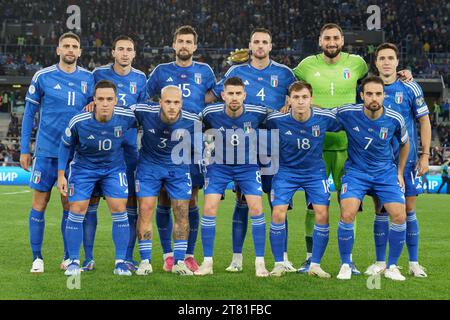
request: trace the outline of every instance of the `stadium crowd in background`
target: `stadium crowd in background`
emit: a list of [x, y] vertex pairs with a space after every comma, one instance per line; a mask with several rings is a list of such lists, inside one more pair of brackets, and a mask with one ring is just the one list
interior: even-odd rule
[[[171, 31], [181, 24], [193, 24], [199, 32], [199, 48], [215, 48], [230, 49], [247, 47], [248, 31], [262, 24], [277, 36], [274, 46], [274, 52], [281, 51], [274, 59], [291, 67], [297, 59], [290, 59], [290, 55], [282, 52], [285, 48], [301, 51], [301, 58], [315, 52], [317, 48], [317, 27], [333, 20], [347, 30], [365, 30], [368, 13], [362, 9], [374, 4], [379, 5], [385, 17], [381, 22], [387, 41], [396, 43], [405, 50], [407, 60], [403, 64], [412, 69], [413, 74], [442, 74], [448, 84], [448, 63], [431, 64], [435, 55], [442, 54], [443, 59], [448, 59], [449, 41], [445, 41], [449, 36], [448, 14], [441, 12], [450, 9], [450, 5], [444, 0], [425, 1], [421, 0], [384, 3], [380, 1], [352, 0], [344, 2], [334, 1], [330, 4], [321, 4], [329, 9], [319, 11], [315, 9], [318, 4], [305, 1], [284, 0], [277, 3], [263, 0], [231, 1], [190, 1], [164, 0], [153, 1], [151, 6], [142, 5], [142, 1], [110, 1], [106, 7], [103, 1], [88, 0], [78, 4], [83, 12], [81, 22], [82, 48], [91, 47], [83, 55], [81, 64], [92, 69], [96, 66], [102, 65], [109, 61], [109, 51], [113, 38], [120, 33], [128, 34], [136, 40], [137, 47], [141, 52], [145, 48], [166, 48], [171, 39]], [[0, 39], [0, 44], [18, 44], [14, 51], [0, 54], [0, 65], [17, 69], [20, 74], [34, 73], [36, 68], [49, 65], [55, 62], [53, 56], [45, 51], [45, 46], [57, 46], [57, 36], [65, 31], [67, 1], [34, 2], [15, 0], [11, 6], [11, 1], [0, 0], [0, 10], [3, 21], [38, 21], [42, 23], [53, 23], [54, 29], [48, 36], [40, 34], [38, 26], [34, 27], [30, 35], [17, 37], [6, 35]], [[216, 73], [222, 72], [222, 62], [228, 53], [217, 56], [204, 51], [201, 60], [211, 64]], [[150, 65], [156, 65], [161, 61], [153, 54], [144, 54], [142, 59], [138, 59], [136, 67], [147, 73]], [[348, 51], [366, 56], [371, 53], [365, 48], [347, 48]], [[20, 45], [35, 45], [33, 49], [22, 51]], [[398, 34], [405, 35], [401, 41]], [[227, 10], [216, 10], [222, 6]], [[151, 23], [157, 19], [159, 23]]]
[[[389, 2], [361, 0], [337, 1], [314, 3], [303, 1], [283, 0], [276, 3], [264, 0], [228, 1], [219, 0], [203, 1], [156, 0], [147, 5], [142, 1], [108, 1], [108, 5], [98, 0], [89, 0], [78, 3], [71, 1], [34, 2], [21, 0], [0, 0], [0, 18], [6, 22], [33, 22], [33, 26], [28, 35], [12, 35], [7, 32], [0, 36], [0, 75], [23, 75], [32, 76], [37, 71], [56, 62], [53, 52], [58, 42], [58, 36], [66, 30], [67, 6], [73, 3], [79, 5], [82, 13], [81, 24], [81, 45], [84, 50], [79, 63], [90, 70], [110, 62], [110, 49], [113, 38], [121, 33], [128, 34], [136, 40], [137, 56], [134, 67], [148, 74], [159, 64], [173, 60], [173, 55], [170, 47], [172, 32], [180, 24], [193, 24], [199, 33], [199, 49], [195, 60], [210, 64], [218, 79], [228, 70], [227, 57], [231, 49], [248, 47], [249, 30], [262, 24], [276, 34], [271, 59], [293, 68], [300, 59], [317, 51], [317, 28], [327, 22], [335, 21], [346, 30], [365, 30], [368, 14], [365, 9], [370, 5], [379, 5], [383, 14], [382, 25], [386, 41], [394, 42], [403, 49], [405, 55], [402, 59], [404, 67], [410, 69], [416, 78], [425, 75], [442, 75], [446, 85], [450, 85], [449, 58], [449, 18], [450, 4], [443, 0], [426, 1], [422, 0]], [[435, 107], [430, 103], [430, 107], [434, 141], [442, 147], [450, 147], [449, 101], [436, 103], [440, 112], [434, 113]], [[358, 47], [348, 45], [344, 50], [362, 55], [367, 61], [371, 62], [372, 46]], [[11, 112], [11, 100], [15, 96], [10, 93], [1, 93], [0, 98], [0, 111]], [[16, 125], [12, 120], [6, 132], [8, 136], [17, 137]], [[50, 32], [43, 34], [36, 22], [53, 25]], [[328, 9], [318, 11], [317, 4]], [[220, 6], [227, 10], [217, 10]], [[15, 100], [23, 100], [23, 96]]]

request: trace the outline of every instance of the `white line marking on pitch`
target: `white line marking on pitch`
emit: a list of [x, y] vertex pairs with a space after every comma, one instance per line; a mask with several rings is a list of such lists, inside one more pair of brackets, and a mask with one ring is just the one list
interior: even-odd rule
[[31, 191], [29, 190], [25, 190], [17, 192], [4, 193], [0, 193], [0, 195], [12, 195], [17, 194], [28, 193]]

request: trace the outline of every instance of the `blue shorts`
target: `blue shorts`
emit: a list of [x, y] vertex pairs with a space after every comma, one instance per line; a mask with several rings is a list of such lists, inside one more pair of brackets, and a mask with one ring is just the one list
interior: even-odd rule
[[125, 167], [105, 168], [98, 168], [94, 170], [81, 167], [77, 164], [71, 163], [68, 180], [69, 202], [81, 201], [90, 199], [97, 183], [101, 188], [103, 195], [112, 198], [117, 198], [124, 199], [128, 198], [128, 188]]
[[306, 200], [308, 204], [329, 206], [330, 200], [330, 195], [328, 181], [325, 175], [314, 175], [306, 174], [301, 170], [294, 170], [287, 168], [280, 168], [278, 172], [274, 177], [272, 181], [271, 200], [273, 206], [290, 204], [291, 200], [298, 189], [303, 188], [306, 195]]
[[262, 189], [264, 193], [270, 193], [272, 189], [272, 186], [274, 175], [262, 175], [261, 178], [262, 185]]
[[170, 198], [174, 200], [190, 200], [192, 193], [192, 182], [190, 177], [189, 166], [187, 165], [162, 165], [145, 162], [139, 162], [136, 173], [136, 194], [138, 198], [149, 197], [156, 197], [159, 195], [161, 187], [164, 186], [169, 195]]
[[29, 184], [30, 188], [42, 192], [50, 192], [57, 181], [58, 163], [58, 158], [36, 157], [33, 161], [32, 171]]
[[201, 172], [198, 164], [191, 164], [190, 167], [190, 174], [192, 182], [192, 187], [196, 187], [201, 188], [204, 186], [204, 176]]
[[359, 199], [362, 202], [365, 195], [368, 194], [375, 196], [379, 199], [381, 205], [388, 203], [405, 203], [405, 195], [398, 183], [396, 167], [380, 174], [374, 175], [373, 176], [357, 170], [346, 169], [343, 177], [342, 178], [342, 183], [340, 199], [355, 198]]
[[204, 190], [205, 194], [224, 194], [228, 184], [233, 181], [237, 183], [238, 186], [244, 195], [252, 195], [261, 196], [262, 194], [261, 178], [259, 166], [255, 165], [234, 165], [212, 164], [207, 167]]
[[407, 164], [404, 171], [405, 192], [405, 196], [408, 197], [414, 197], [418, 195], [423, 193], [423, 188], [422, 177], [418, 177], [417, 175], [417, 171], [415, 168], [415, 164]]

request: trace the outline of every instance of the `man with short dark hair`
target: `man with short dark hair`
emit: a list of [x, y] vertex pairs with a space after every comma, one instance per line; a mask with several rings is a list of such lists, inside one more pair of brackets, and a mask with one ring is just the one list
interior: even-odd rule
[[[82, 110], [85, 105], [92, 100], [94, 85], [94, 79], [92, 73], [76, 65], [78, 60], [81, 55], [80, 40], [76, 34], [70, 32], [61, 35], [56, 51], [59, 58], [59, 63], [36, 72], [32, 80], [26, 96], [25, 112], [22, 121], [20, 165], [24, 170], [29, 171], [31, 159], [30, 152], [30, 141], [35, 115], [40, 110], [38, 135], [36, 141], [35, 155], [31, 177], [30, 186], [33, 190], [33, 197], [29, 220], [30, 243], [33, 254], [33, 265], [30, 271], [34, 273], [44, 273], [44, 266], [42, 254], [42, 247], [45, 224], [44, 214], [51, 195], [51, 190], [57, 179], [57, 167], [59, 140], [71, 118]], [[65, 239], [65, 226], [69, 208], [67, 198], [62, 195], [63, 213], [61, 227], [64, 243], [64, 257], [61, 267], [65, 268], [68, 257], [67, 246]]]
[[[147, 93], [150, 98], [158, 96], [163, 88], [170, 85], [178, 86], [181, 89], [183, 97], [183, 110], [197, 114], [203, 110], [206, 104], [206, 96], [208, 91], [212, 90], [216, 81], [214, 73], [209, 65], [193, 60], [193, 56], [197, 49], [198, 35], [193, 27], [186, 25], [178, 28], [174, 33], [172, 47], [175, 52], [175, 61], [168, 63], [159, 64], [152, 72], [149, 76], [147, 83]], [[186, 260], [186, 264], [192, 272], [198, 269], [198, 265], [194, 257], [194, 253], [198, 232], [199, 219], [198, 196], [198, 190], [204, 186], [203, 175], [199, 169], [199, 164], [192, 162], [190, 167], [192, 182], [192, 194], [191, 201], [189, 205], [189, 222], [190, 228]], [[163, 188], [158, 199], [158, 205], [156, 211], [156, 221], [163, 250], [164, 265], [163, 269], [169, 273], [172, 269], [174, 260], [173, 256], [171, 236], [172, 232], [171, 203], [164, 188]]]
[[[118, 101], [116, 105], [127, 109], [133, 104], [146, 102], [147, 98], [146, 91], [146, 75], [142, 72], [132, 67], [132, 64], [136, 55], [136, 49], [133, 39], [124, 35], [115, 38], [113, 42], [111, 54], [115, 63], [96, 68], [93, 73], [96, 82], [103, 80], [110, 80], [116, 85]], [[130, 228], [130, 240], [125, 261], [131, 271], [135, 271], [137, 263], [134, 260], [133, 255], [136, 239], [137, 207], [137, 203], [134, 186], [135, 184], [134, 179], [138, 155], [137, 140], [137, 128], [132, 128], [126, 132], [126, 142], [124, 152], [125, 160], [127, 167], [127, 182], [129, 190], [128, 196], [127, 211]], [[85, 254], [85, 258], [82, 266], [84, 271], [92, 271], [95, 267], [93, 249], [97, 223], [97, 212], [101, 191], [97, 187], [90, 202], [84, 223], [84, 234], [83, 241]]]
[[[384, 84], [382, 78], [374, 76], [365, 78], [361, 85], [361, 97], [363, 104], [350, 104], [336, 108], [336, 115], [348, 137], [348, 158], [345, 163], [340, 198], [341, 217], [338, 227], [338, 243], [342, 264], [337, 278], [341, 280], [350, 280], [352, 275], [351, 264], [351, 257], [354, 241], [354, 221], [360, 205], [364, 197], [369, 191], [380, 200], [380, 205], [385, 207], [391, 219], [391, 227], [389, 231], [389, 244], [388, 267], [384, 274], [386, 278], [399, 281], [404, 281], [405, 277], [401, 275], [397, 265], [406, 237], [406, 218], [404, 188], [405, 184], [403, 176], [409, 149], [409, 143], [408, 134], [403, 117], [398, 113], [384, 106]], [[391, 144], [393, 139], [397, 140], [400, 146], [398, 166], [394, 163], [394, 156]]]
[[[130, 235], [126, 206], [128, 195], [128, 189], [123, 149], [126, 133], [131, 128], [136, 127], [136, 119], [132, 111], [114, 106], [117, 104], [116, 87], [111, 81], [101, 80], [95, 86], [94, 96], [95, 112], [84, 112], [73, 117], [70, 121], [62, 137], [59, 149], [58, 170], [58, 188], [62, 195], [69, 197], [70, 210], [65, 232], [70, 261], [65, 272], [67, 276], [79, 275], [81, 271], [80, 262], [80, 248], [83, 236], [83, 223], [94, 187], [99, 183], [112, 214], [112, 236], [116, 250], [114, 274], [132, 276], [125, 262], [126, 253]], [[70, 173], [68, 179], [65, 178], [65, 170], [73, 149], [75, 151], [70, 166]]]
[[[216, 225], [216, 217], [221, 198], [229, 182], [235, 182], [245, 196], [249, 207], [249, 212], [251, 216], [255, 254], [255, 268], [257, 277], [267, 277], [269, 274], [265, 267], [264, 253], [266, 234], [265, 235], [266, 226], [264, 218], [261, 196], [262, 192], [260, 168], [256, 160], [257, 144], [257, 130], [264, 121], [268, 112], [267, 108], [244, 103], [246, 93], [243, 81], [237, 77], [231, 77], [224, 81], [224, 89], [221, 93], [224, 103], [213, 104], [205, 108], [202, 114], [203, 121], [205, 128], [205, 141], [214, 143], [213, 155], [206, 159], [207, 165], [205, 180], [205, 195], [203, 215], [201, 219], [201, 234], [204, 256], [204, 262], [194, 274], [203, 276], [213, 274], [213, 254]], [[209, 135], [213, 136], [213, 142], [210, 141]]]
[[[245, 103], [259, 106], [263, 106], [275, 110], [280, 110], [285, 104], [289, 86], [295, 81], [295, 77], [290, 68], [274, 61], [269, 57], [272, 50], [272, 35], [269, 30], [262, 28], [257, 28], [252, 31], [249, 41], [249, 61], [245, 63], [232, 66], [227, 72], [222, 80], [219, 81], [213, 92], [218, 99], [224, 89], [224, 82], [231, 77], [237, 77], [241, 78], [245, 86], [246, 96]], [[248, 223], [248, 207], [246, 202], [239, 189], [240, 188], [236, 188], [236, 202], [232, 219], [232, 242], [233, 254], [231, 263], [226, 270], [230, 272], [238, 272], [242, 271], [243, 263], [243, 257], [242, 250], [246, 235]], [[266, 193], [270, 201], [271, 182], [274, 174], [263, 174], [261, 178], [263, 192]], [[287, 236], [284, 251], [284, 263], [288, 272], [295, 272], [296, 270], [288, 259], [287, 250]]]
[[[428, 171], [431, 139], [431, 127], [428, 108], [420, 85], [414, 81], [403, 83], [397, 76], [397, 68], [399, 63], [397, 47], [391, 43], [383, 43], [375, 50], [375, 64], [379, 74], [384, 83], [385, 95], [384, 104], [389, 108], [401, 114], [404, 118], [410, 140], [410, 149], [404, 173], [407, 223], [406, 244], [409, 255], [409, 273], [417, 277], [426, 277], [427, 275], [418, 261], [419, 227], [416, 215], [416, 201], [419, 194], [423, 193], [422, 176]], [[374, 225], [374, 236], [376, 252], [376, 262], [367, 268], [365, 274], [371, 276], [383, 272], [386, 268], [386, 250], [389, 228], [388, 214], [379, 207], [376, 197], [374, 197], [376, 211]], [[398, 162], [399, 145], [393, 140], [395, 163]], [[419, 156], [418, 132], [416, 121], [420, 123], [421, 151]]]
[[328, 180], [324, 163], [322, 159], [322, 148], [325, 137], [325, 133], [340, 130], [340, 126], [331, 110], [320, 109], [312, 106], [313, 94], [311, 86], [303, 80], [292, 84], [289, 89], [289, 104], [291, 108], [289, 113], [274, 112], [268, 116], [266, 125], [268, 129], [274, 129], [278, 131], [280, 141], [279, 146], [280, 168], [274, 177], [272, 182], [271, 199], [273, 207], [270, 229], [270, 242], [276, 265], [270, 275], [281, 276], [287, 271], [283, 262], [283, 252], [286, 233], [285, 220], [289, 202], [299, 188], [304, 188], [307, 202], [313, 206], [315, 213], [315, 223], [313, 237], [312, 261], [308, 274], [324, 278], [332, 277], [320, 268], [320, 262], [323, 256], [329, 240], [329, 231], [328, 210], [330, 199]]

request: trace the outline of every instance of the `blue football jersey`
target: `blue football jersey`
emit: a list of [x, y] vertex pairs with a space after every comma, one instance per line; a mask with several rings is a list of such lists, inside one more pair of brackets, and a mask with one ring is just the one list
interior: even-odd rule
[[[310, 118], [304, 122], [297, 121], [290, 112], [285, 114], [277, 112], [271, 113], [267, 118], [266, 125], [268, 129], [279, 129], [279, 163], [280, 167], [287, 167], [302, 171], [309, 174], [314, 173], [320, 174], [326, 171], [325, 165], [322, 159], [322, 152], [325, 136], [325, 132], [335, 132], [341, 130], [341, 126], [336, 119], [336, 115], [331, 110], [312, 107]], [[272, 149], [272, 158], [275, 152]]]
[[221, 135], [217, 137], [219, 141], [215, 140], [215, 149], [213, 155], [217, 164], [237, 165], [240, 164], [257, 164], [258, 138], [257, 129], [264, 125], [269, 110], [265, 107], [248, 104], [243, 104], [244, 111], [239, 117], [233, 118], [228, 115], [225, 111], [226, 105], [223, 103], [208, 105], [201, 114], [205, 130], [214, 129], [215, 133]]
[[147, 81], [147, 93], [150, 98], [156, 95], [160, 95], [161, 89], [169, 85], [173, 85], [177, 86], [182, 90], [183, 100], [183, 110], [197, 114], [201, 112], [205, 106], [205, 96], [208, 91], [214, 88], [216, 81], [214, 73], [210, 66], [207, 64], [194, 61], [191, 66], [185, 67], [178, 66], [175, 62], [161, 64], [156, 67], [150, 75]]
[[255, 68], [249, 63], [242, 64], [233, 66], [228, 70], [223, 79], [218, 82], [213, 91], [214, 94], [219, 98], [222, 91], [225, 80], [231, 77], [240, 77], [244, 83], [247, 95], [244, 102], [248, 104], [259, 105], [278, 110], [284, 107], [289, 87], [296, 79], [291, 69], [284, 65], [271, 60], [270, 64], [265, 68], [261, 70]]
[[[161, 109], [159, 105], [145, 104], [139, 104], [131, 107], [134, 112], [139, 124], [143, 129], [143, 134], [141, 142], [142, 146], [140, 150], [139, 161], [143, 161], [163, 165], [177, 164], [172, 157], [172, 151], [180, 142], [184, 141], [186, 135], [190, 135], [191, 142], [195, 137], [194, 132], [196, 128], [200, 137], [202, 125], [199, 116], [183, 110], [178, 120], [172, 124], [166, 124], [161, 119]], [[184, 158], [185, 154], [181, 153], [175, 156]], [[190, 151], [191, 143], [188, 144]]]
[[[77, 167], [81, 167], [94, 170], [100, 168], [111, 168], [125, 166], [125, 162], [123, 154], [123, 148], [126, 131], [136, 126], [136, 119], [133, 112], [116, 106], [111, 120], [105, 123], [98, 122], [95, 118], [94, 113], [86, 112], [80, 114], [72, 118], [62, 137], [62, 143], [69, 147], [74, 146], [75, 151], [72, 163], [76, 163]], [[59, 170], [63, 170], [65, 163], [58, 163]]]
[[[389, 85], [385, 85], [385, 98], [384, 105], [388, 108], [392, 109], [403, 115], [410, 140], [410, 149], [408, 158], [408, 162], [414, 164], [418, 161], [418, 153], [419, 149], [418, 140], [418, 135], [416, 123], [416, 120], [424, 116], [429, 114], [428, 106], [425, 101], [422, 89], [415, 81], [407, 83], [398, 80]], [[393, 143], [395, 158], [398, 162], [399, 145], [394, 138]]]
[[25, 124], [26, 119], [34, 119], [35, 112], [39, 111], [39, 122], [35, 152], [35, 156], [57, 158], [58, 154], [60, 139], [71, 118], [82, 111], [83, 107], [92, 100], [94, 85], [94, 78], [91, 72], [80, 67], [77, 67], [75, 72], [69, 74], [60, 69], [59, 65], [57, 64], [39, 71], [33, 77], [25, 99], [27, 104], [25, 110], [22, 132], [21, 149], [21, 153], [29, 153], [29, 141], [32, 127], [29, 123]]
[[372, 120], [365, 115], [363, 104], [351, 104], [334, 109], [338, 120], [341, 124], [347, 135], [348, 139], [348, 158], [345, 164], [345, 170], [352, 168], [370, 174], [374, 174], [374, 172], [382, 172], [387, 170], [395, 165], [393, 150], [391, 144], [393, 139], [397, 139], [403, 146], [408, 140], [408, 134], [403, 117], [398, 113], [385, 107], [383, 115], [376, 120]]
[[95, 83], [99, 82], [101, 80], [108, 80], [113, 82], [117, 88], [118, 106], [126, 108], [134, 104], [140, 103], [144, 103], [147, 101], [146, 88], [146, 75], [139, 70], [132, 68], [129, 74], [121, 76], [114, 71], [113, 64], [108, 65], [96, 68], [93, 72]]

